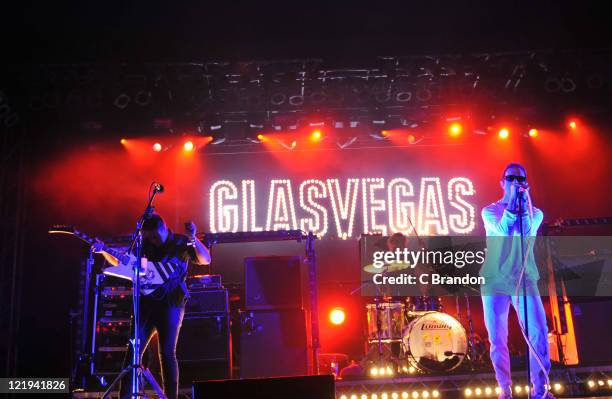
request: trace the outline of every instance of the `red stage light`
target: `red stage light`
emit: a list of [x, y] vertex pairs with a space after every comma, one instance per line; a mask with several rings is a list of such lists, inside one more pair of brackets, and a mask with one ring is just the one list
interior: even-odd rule
[[258, 134], [257, 137], [258, 140], [262, 142], [264, 141], [265, 137], [263, 134]]
[[320, 140], [322, 138], [322, 134], [320, 130], [314, 130], [311, 135], [310, 137], [311, 141], [315, 142]]
[[538, 136], [539, 133], [537, 129], [533, 128], [531, 129], [530, 129], [528, 133], [530, 137], [534, 138]]
[[410, 144], [414, 144], [416, 140], [416, 137], [413, 135], [411, 134], [407, 136], [408, 143]]
[[192, 141], [188, 141], [184, 143], [184, 150], [188, 152], [193, 151], [195, 147]]
[[120, 141], [121, 144], [124, 145], [128, 142], [127, 141], [125, 138], [122, 138]]
[[448, 129], [449, 133], [452, 137], [456, 137], [460, 135], [462, 131], [462, 125], [459, 123], [455, 122], [455, 123], [450, 124]]
[[575, 120], [570, 120], [568, 124], [568, 125], [572, 130], [576, 130], [577, 126], [578, 126], [578, 122]]
[[162, 149], [162, 145], [159, 143], [155, 143], [153, 146], [153, 150], [156, 152], [160, 152]]
[[297, 143], [294, 139], [291, 144], [291, 149], [294, 149], [297, 145]]
[[342, 308], [338, 307], [336, 307], [331, 310], [329, 314], [329, 319], [331, 323], [335, 325], [339, 325], [343, 324], [346, 318], [346, 316], [345, 312]]
[[508, 129], [507, 128], [503, 128], [498, 131], [498, 135], [500, 139], [506, 139], [508, 138], [510, 133]]
[[386, 130], [382, 130], [381, 133], [381, 134], [383, 137], [387, 137], [389, 134], [390, 133]]

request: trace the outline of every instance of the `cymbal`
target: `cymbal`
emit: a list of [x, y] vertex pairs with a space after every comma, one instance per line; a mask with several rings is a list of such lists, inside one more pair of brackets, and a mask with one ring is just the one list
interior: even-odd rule
[[386, 264], [382, 267], [375, 267], [372, 263], [364, 267], [363, 270], [368, 273], [384, 273], [400, 271], [406, 269], [410, 268], [410, 263], [389, 263], [391, 264]]

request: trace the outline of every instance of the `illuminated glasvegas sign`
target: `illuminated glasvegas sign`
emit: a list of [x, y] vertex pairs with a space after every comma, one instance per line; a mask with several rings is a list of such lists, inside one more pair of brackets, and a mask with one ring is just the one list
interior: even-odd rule
[[[220, 180], [213, 183], [209, 190], [210, 222], [210, 232], [225, 232], [299, 229], [312, 232], [321, 237], [332, 234], [344, 239], [357, 236], [362, 233], [387, 235], [395, 232], [412, 233], [412, 223], [420, 235], [468, 234], [475, 228], [475, 207], [470, 200], [474, 198], [475, 192], [472, 181], [464, 177], [454, 177], [447, 181], [445, 190], [441, 189], [443, 184], [439, 177], [420, 177], [418, 192], [410, 179], [398, 177], [387, 181], [383, 178], [348, 178], [343, 180], [332, 178], [323, 180], [313, 179], [297, 182], [287, 179], [270, 180], [267, 194], [264, 198], [256, 196], [256, 180], [242, 180], [236, 183], [228, 180]], [[257, 205], [262, 200], [266, 201], [266, 212], [259, 215]], [[358, 204], [361, 205], [361, 226], [355, 226]]]

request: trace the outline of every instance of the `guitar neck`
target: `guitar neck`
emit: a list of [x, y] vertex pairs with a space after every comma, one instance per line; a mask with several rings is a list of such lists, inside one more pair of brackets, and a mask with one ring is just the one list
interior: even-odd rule
[[[129, 256], [121, 251], [104, 245], [101, 250], [109, 254], [118, 260], [122, 263], [127, 263]], [[75, 231], [74, 233], [77, 237], [91, 245], [95, 244], [96, 240], [86, 234], [79, 231]]]

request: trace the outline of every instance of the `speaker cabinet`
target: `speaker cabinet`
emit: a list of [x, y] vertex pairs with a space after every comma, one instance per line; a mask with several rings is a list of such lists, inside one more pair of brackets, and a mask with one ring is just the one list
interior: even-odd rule
[[335, 395], [334, 379], [332, 375], [318, 375], [314, 376], [306, 376], [271, 378], [233, 380], [217, 381], [195, 382], [193, 386], [192, 399], [242, 399], [246, 398], [253, 399], [334, 399]]
[[198, 380], [231, 378], [231, 348], [229, 314], [225, 313], [215, 315], [209, 314], [205, 316], [187, 314], [184, 319], [177, 346], [177, 358], [179, 362], [181, 386], [190, 386], [193, 381]]
[[305, 285], [307, 281], [306, 268], [302, 265], [299, 257], [274, 256], [266, 257], [251, 257], [245, 258], [245, 309], [250, 310], [295, 309], [300, 309], [307, 306], [307, 290]]
[[240, 364], [240, 374], [241, 378], [303, 375], [312, 373], [312, 350], [307, 312], [303, 310], [294, 310], [268, 311], [244, 311], [241, 316], [242, 330], [240, 342], [241, 349]]
[[589, 365], [608, 364], [612, 359], [612, 346], [605, 343], [610, 341], [610, 332], [603, 320], [612, 312], [612, 299], [604, 297], [600, 298], [593, 297], [588, 300], [581, 301], [577, 298], [572, 298], [572, 310], [577, 344], [579, 365]]

